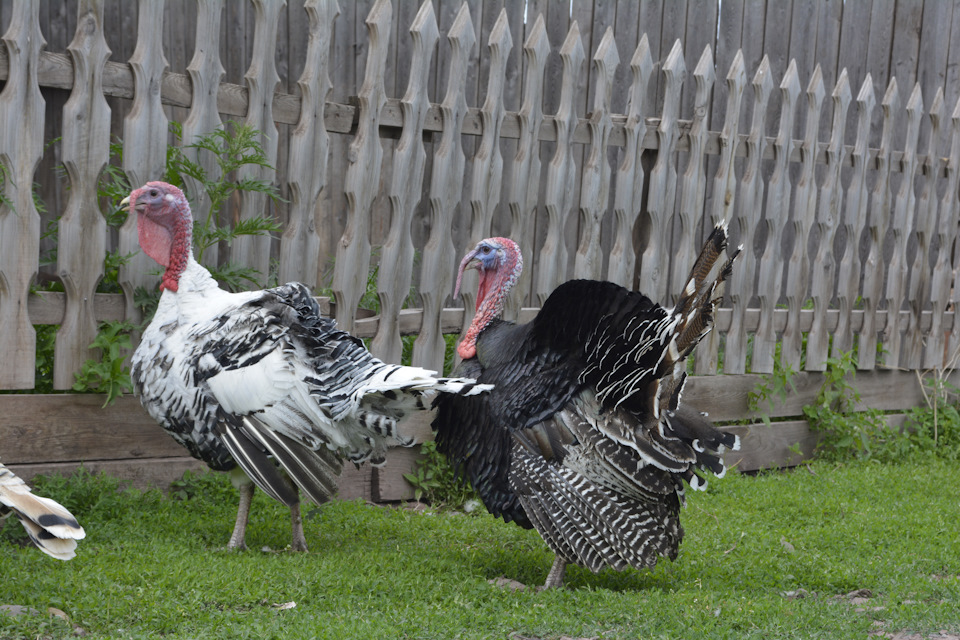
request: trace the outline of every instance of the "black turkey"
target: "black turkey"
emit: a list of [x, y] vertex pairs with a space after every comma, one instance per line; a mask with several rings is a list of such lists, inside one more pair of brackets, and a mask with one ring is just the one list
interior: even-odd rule
[[85, 532], [71, 513], [56, 501], [33, 494], [25, 482], [0, 462], [0, 517], [7, 517], [11, 512], [19, 518], [30, 539], [40, 550], [54, 558], [61, 560], [68, 560], [75, 557], [76, 541], [85, 537]]
[[162, 182], [149, 182], [125, 199], [137, 214], [140, 247], [165, 268], [158, 308], [131, 360], [134, 388], [147, 412], [196, 458], [215, 470], [230, 471], [241, 494], [236, 525], [227, 547], [242, 548], [253, 488], [251, 482], [291, 509], [294, 550], [306, 550], [300, 515], [298, 488], [319, 505], [335, 494], [342, 461], [382, 465], [389, 446], [415, 444], [399, 427], [400, 422], [415, 411], [429, 407], [436, 392], [472, 395], [488, 389], [471, 380], [442, 378], [427, 370], [384, 363], [368, 353], [360, 340], [336, 328], [334, 320], [323, 317], [307, 286], [295, 282], [265, 290], [234, 293], [221, 290], [208, 271], [193, 259], [191, 244], [193, 221], [188, 202], [179, 188]]
[[493, 391], [480, 397], [440, 397], [434, 425], [438, 446], [469, 479], [492, 514], [527, 528], [535, 528], [557, 556], [544, 587], [560, 586], [567, 563], [576, 563], [595, 572], [607, 566], [617, 569], [653, 567], [660, 556], [675, 559], [683, 533], [679, 519], [685, 482], [695, 489], [706, 486], [698, 471], [724, 474], [723, 450], [740, 447], [736, 436], [718, 431], [701, 414], [680, 404], [688, 355], [712, 326], [718, 286], [729, 276], [737, 250], [721, 265], [719, 260], [727, 245], [726, 227], [713, 229], [674, 308], [663, 308], [645, 296], [609, 282], [573, 280], [556, 288], [533, 321], [520, 326], [499, 319], [508, 293], [523, 269], [518, 245], [508, 238], [483, 239], [461, 262], [455, 297], [465, 269], [479, 269], [477, 314], [457, 349], [463, 361], [457, 374], [495, 385]]

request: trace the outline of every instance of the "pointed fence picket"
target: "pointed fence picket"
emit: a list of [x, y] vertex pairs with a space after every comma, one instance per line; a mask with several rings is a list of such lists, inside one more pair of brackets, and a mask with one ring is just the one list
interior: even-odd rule
[[110, 109], [102, 93], [102, 78], [104, 66], [110, 54], [103, 32], [103, 0], [90, 0], [80, 5], [80, 25], [69, 48], [75, 73], [74, 85], [70, 98], [64, 106], [64, 119], [70, 122], [82, 122], [84, 127], [66, 126], [63, 142], [63, 161], [71, 187], [68, 201], [59, 225], [58, 258], [58, 274], [64, 287], [66, 303], [63, 323], [58, 333], [54, 356], [54, 389], [71, 389], [74, 383], [74, 372], [80, 369], [86, 360], [97, 355], [89, 347], [98, 334], [94, 304], [96, 288], [103, 274], [103, 262], [88, 259], [90, 255], [103, 255], [106, 249], [106, 223], [97, 203], [97, 183], [100, 173], [109, 161], [109, 141]]
[[574, 103], [577, 93], [580, 72], [585, 56], [580, 35], [578, 23], [574, 20], [559, 52], [562, 62], [562, 78], [559, 108], [553, 120], [554, 135], [556, 148], [547, 170], [544, 204], [547, 215], [545, 238], [544, 243], [539, 252], [536, 268], [536, 304], [541, 305], [551, 291], [565, 279], [567, 260], [567, 250], [564, 238], [567, 216], [573, 205], [576, 170], [573, 157], [574, 139], [578, 119]]

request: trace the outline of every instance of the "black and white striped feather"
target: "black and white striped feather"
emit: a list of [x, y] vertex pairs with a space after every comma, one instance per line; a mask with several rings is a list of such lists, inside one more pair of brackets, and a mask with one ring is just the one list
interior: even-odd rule
[[294, 283], [260, 291], [232, 293], [221, 290], [207, 271], [190, 257], [176, 292], [164, 290], [156, 313], [132, 359], [134, 387], [148, 413], [195, 457], [217, 470], [228, 470], [236, 463], [270, 496], [289, 505], [296, 503], [296, 494], [275, 467], [277, 462], [306, 494], [319, 503], [333, 495], [342, 459], [359, 463], [383, 464], [388, 447], [413, 445], [415, 441], [400, 428], [405, 417], [429, 405], [437, 392], [473, 394], [487, 389], [468, 379], [441, 378], [424, 369], [387, 364], [372, 356], [358, 339], [336, 328], [334, 320], [324, 318], [306, 286]]
[[40, 550], [54, 558], [61, 560], [68, 560], [74, 557], [78, 539], [85, 538], [85, 532], [76, 519], [68, 510], [54, 500], [33, 494], [28, 485], [0, 462], [0, 517], [4, 517], [12, 512], [20, 520], [30, 539]]
[[439, 448], [462, 469], [492, 513], [537, 531], [559, 557], [596, 571], [604, 567], [653, 567], [659, 557], [675, 558], [683, 533], [679, 518], [686, 483], [696, 489], [706, 486], [700, 472], [724, 473], [723, 449], [739, 447], [735, 436], [717, 431], [703, 416], [679, 402], [685, 378], [685, 357], [711, 328], [718, 287], [729, 274], [734, 254], [718, 269], [717, 263], [726, 246], [726, 228], [714, 229], [691, 274], [690, 281], [674, 309], [663, 308], [641, 294], [608, 282], [574, 280], [553, 291], [534, 320], [520, 326], [495, 319], [477, 336], [477, 357], [464, 361], [459, 372], [495, 387], [484, 397], [440, 398], [435, 426]]

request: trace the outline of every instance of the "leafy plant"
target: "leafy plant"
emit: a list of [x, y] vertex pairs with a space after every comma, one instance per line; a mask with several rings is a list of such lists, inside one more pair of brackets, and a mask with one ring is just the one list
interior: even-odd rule
[[125, 355], [132, 347], [130, 334], [137, 328], [134, 324], [123, 321], [109, 321], [100, 323], [99, 333], [90, 347], [101, 351], [100, 361], [91, 358], [84, 363], [80, 372], [76, 374], [76, 381], [73, 387], [75, 391], [107, 394], [103, 407], [112, 403], [115, 399], [132, 390], [129, 368], [126, 363]]
[[857, 364], [851, 352], [846, 352], [835, 358], [828, 358], [823, 382], [814, 404], [804, 406], [803, 411], [812, 428], [820, 433], [816, 451], [820, 457], [830, 460], [840, 460], [854, 458], [870, 458], [873, 454], [874, 445], [889, 436], [883, 412], [877, 410], [855, 411], [856, 405], [860, 403], [860, 394], [852, 382], [855, 376]]
[[[270, 181], [250, 178], [232, 178], [240, 168], [250, 165], [272, 168], [259, 141], [260, 132], [248, 125], [237, 124], [215, 130], [184, 146], [177, 145], [168, 147], [166, 171], [167, 181], [183, 188], [189, 199], [195, 203], [199, 194], [191, 193], [185, 177], [199, 182], [209, 202], [209, 209], [203, 220], [194, 220], [193, 241], [197, 260], [202, 263], [206, 250], [222, 242], [228, 244], [240, 236], [256, 236], [281, 232], [281, 226], [270, 218], [262, 216], [236, 221], [232, 227], [218, 225], [218, 216], [223, 206], [236, 191], [262, 193], [274, 201], [279, 201], [279, 191]], [[232, 291], [242, 290], [248, 284], [259, 286], [258, 276], [265, 275], [248, 266], [225, 263], [221, 265], [208, 265], [211, 274], [226, 288]], [[206, 153], [215, 158], [219, 170], [218, 175], [211, 175], [200, 163], [189, 158], [184, 149], [193, 149], [199, 154]], [[178, 141], [182, 141], [182, 125], [171, 121], [171, 132]]]
[[417, 460], [417, 468], [415, 473], [404, 474], [404, 478], [415, 488], [415, 496], [418, 501], [423, 500], [434, 505], [442, 505], [455, 509], [463, 508], [469, 501], [479, 499], [475, 491], [465, 478], [452, 467], [445, 456], [436, 450], [436, 444], [433, 440], [424, 442], [421, 446], [422, 457]]
[[753, 390], [748, 393], [748, 409], [752, 412], [761, 413], [761, 418], [765, 425], [770, 427], [771, 421], [769, 413], [775, 408], [777, 401], [781, 402], [785, 400], [789, 392], [797, 393], [793, 380], [796, 372], [789, 363], [781, 363], [780, 352], [781, 344], [777, 343], [774, 364], [774, 371], [770, 374], [763, 376], [762, 380]]

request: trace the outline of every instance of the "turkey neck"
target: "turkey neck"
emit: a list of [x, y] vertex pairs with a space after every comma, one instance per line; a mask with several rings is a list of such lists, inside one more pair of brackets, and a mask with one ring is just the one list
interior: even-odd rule
[[480, 282], [478, 290], [478, 299], [475, 316], [469, 328], [457, 349], [459, 356], [465, 360], [475, 357], [477, 338], [493, 321], [501, 315], [508, 295], [516, 283], [522, 269], [522, 263], [513, 255], [509, 255], [507, 262], [493, 273], [480, 271]]
[[181, 276], [193, 260], [192, 253], [192, 216], [188, 205], [184, 203], [179, 203], [175, 205], [181, 213], [176, 218], [175, 226], [170, 230], [172, 238], [169, 260], [160, 285], [160, 290], [169, 290], [176, 293], [179, 287]]

